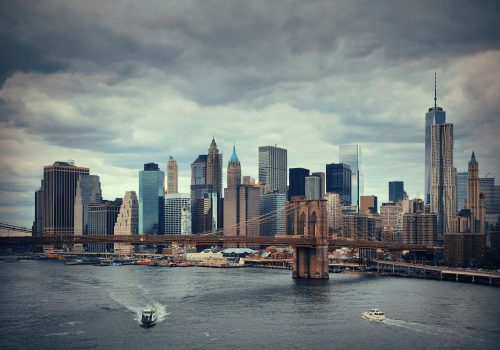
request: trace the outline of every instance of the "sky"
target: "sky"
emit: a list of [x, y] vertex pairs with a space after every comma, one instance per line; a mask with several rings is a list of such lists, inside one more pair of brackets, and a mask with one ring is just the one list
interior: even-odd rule
[[64, 0], [0, 1], [0, 221], [31, 227], [34, 215], [34, 192], [40, 185], [44, 165], [70, 160], [100, 176], [104, 198], [122, 197], [127, 190], [138, 190], [138, 172], [146, 162], [156, 162], [164, 170], [170, 154], [178, 161], [180, 191], [189, 193], [190, 165], [199, 154], [206, 154], [213, 135], [226, 163], [235, 143], [243, 174], [258, 177], [258, 146], [275, 144], [288, 150], [288, 166], [325, 172], [325, 163], [338, 162], [338, 144], [361, 144], [365, 194], [378, 195], [379, 202], [388, 201], [388, 181], [403, 180], [409, 197], [424, 196], [424, 114], [434, 103], [434, 71], [438, 78], [438, 105], [444, 108], [455, 130], [454, 163], [458, 171], [465, 171], [473, 149], [479, 162], [480, 176], [500, 177], [500, 3], [496, 1], [225, 1], [68, 1]]

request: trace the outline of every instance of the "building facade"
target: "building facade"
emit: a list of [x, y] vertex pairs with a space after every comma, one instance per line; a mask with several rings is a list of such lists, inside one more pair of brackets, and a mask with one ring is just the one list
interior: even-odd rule
[[293, 197], [305, 196], [305, 178], [310, 175], [309, 169], [301, 168], [289, 168], [289, 179], [288, 198], [289, 202]]
[[271, 193], [265, 193], [260, 195], [260, 216], [262, 217], [262, 221], [260, 225], [260, 236], [273, 236], [276, 234], [286, 234], [286, 221], [285, 208], [287, 200], [287, 196], [285, 193], [273, 192]]
[[65, 162], [57, 161], [52, 165], [44, 166], [43, 185], [42, 191], [43, 205], [43, 235], [73, 235], [74, 231], [74, 205], [78, 180], [81, 175], [89, 175], [89, 169], [75, 166], [73, 162]]
[[352, 214], [349, 215], [344, 215], [343, 218], [342, 239], [343, 238], [355, 240], [368, 240], [368, 218], [366, 215]]
[[404, 199], [407, 199], [406, 193], [404, 189], [404, 182], [402, 181], [392, 181], [390, 182], [389, 183], [389, 201], [396, 203], [397, 203]]
[[[110, 235], [114, 235], [114, 228], [122, 203], [122, 199], [120, 197], [114, 201], [105, 201], [105, 200], [98, 204], [89, 204], [88, 235], [95, 236]], [[99, 243], [94, 243], [90, 244], [87, 244], [86, 251], [89, 252], [110, 252], [113, 248], [113, 244]]]
[[467, 186], [468, 172], [457, 172], [456, 180], [457, 190], [457, 209], [458, 213], [461, 209], [465, 209], [467, 206]]
[[[139, 211], [139, 202], [135, 191], [127, 191], [124, 196], [119, 210], [114, 227], [114, 235], [119, 236], [124, 236], [137, 235], [139, 231], [138, 225]], [[129, 255], [133, 253], [133, 245], [129, 244], [114, 243], [114, 252], [123, 255]]]
[[99, 204], [102, 200], [102, 194], [100, 181], [98, 175], [81, 175], [77, 182], [77, 186], [76, 191], [74, 207], [74, 235], [84, 235], [88, 233], [88, 204]]
[[323, 199], [325, 195], [326, 191], [326, 176], [325, 172], [315, 172], [311, 174], [311, 176], [315, 176], [319, 178], [320, 180], [320, 199]]
[[330, 236], [337, 237], [340, 233], [343, 223], [342, 208], [342, 204], [340, 196], [338, 193], [327, 192], [325, 195], [327, 215], [327, 222]]
[[164, 171], [160, 170], [157, 164], [153, 163], [148, 163], [144, 165], [144, 170], [139, 171], [139, 234], [163, 234], [164, 224], [164, 182], [165, 176]]
[[387, 233], [394, 232], [395, 230], [398, 217], [402, 212], [402, 208], [399, 204], [391, 202], [383, 203], [380, 208], [380, 215], [382, 223], [383, 232]]
[[222, 157], [222, 153], [219, 153], [215, 139], [213, 138], [209, 147], [208, 152], [206, 166], [206, 184], [212, 185], [213, 192], [220, 194], [222, 193], [222, 166], [223, 162]]
[[434, 213], [429, 213], [417, 212], [415, 213], [407, 213], [403, 215], [402, 239], [404, 244], [415, 244], [431, 246], [436, 245], [438, 236], [437, 235], [437, 215]]
[[339, 163], [349, 165], [351, 172], [351, 204], [359, 206], [359, 198], [362, 193], [363, 185], [360, 181], [364, 178], [361, 174], [361, 147], [355, 144], [353, 145], [339, 145]]
[[326, 164], [326, 192], [333, 193], [339, 193], [341, 200], [344, 205], [351, 205], [351, 185], [352, 179], [351, 170], [349, 165], [341, 163], [337, 164], [336, 163]]
[[182, 229], [182, 220], [183, 208], [191, 212], [191, 199], [189, 194], [175, 193], [165, 194], [165, 207], [164, 211], [165, 219], [164, 217], [165, 226], [164, 230], [165, 234], [187, 234]]
[[274, 192], [287, 193], [287, 150], [285, 149], [274, 146], [259, 146], [259, 184], [267, 184], [267, 191]]
[[377, 196], [371, 195], [369, 196], [360, 196], [360, 209], [359, 211], [361, 214], [376, 213], [378, 212], [378, 201]]
[[456, 187], [456, 170], [453, 166], [453, 124], [439, 124], [431, 126], [432, 135], [431, 150], [432, 157], [431, 162], [430, 210], [437, 214], [438, 236], [442, 239], [443, 233], [450, 232], [450, 225], [451, 219], [457, 214]]
[[178, 193], [178, 168], [176, 160], [175, 161], [171, 155], [167, 164], [167, 184], [166, 193]]
[[305, 196], [307, 200], [316, 200], [321, 199], [321, 178], [317, 176], [309, 176], [305, 178]]

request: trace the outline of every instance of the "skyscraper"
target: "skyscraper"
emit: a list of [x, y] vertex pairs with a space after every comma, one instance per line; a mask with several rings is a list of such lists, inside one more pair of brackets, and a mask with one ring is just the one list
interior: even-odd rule
[[437, 226], [438, 238], [441, 239], [443, 234], [450, 231], [451, 227], [451, 218], [456, 215], [456, 170], [453, 166], [453, 124], [436, 124], [431, 127], [432, 134], [431, 153], [432, 157], [431, 161], [431, 171], [430, 206], [431, 212], [437, 213]]
[[361, 174], [361, 147], [356, 144], [352, 145], [339, 145], [339, 163], [348, 165], [350, 167], [352, 180], [351, 183], [351, 204], [359, 206], [359, 196], [362, 195], [361, 190], [364, 186], [359, 182], [362, 178]]
[[351, 194], [352, 174], [349, 165], [341, 163], [338, 164], [332, 163], [326, 165], [326, 192], [330, 192], [339, 193], [341, 200], [344, 205], [351, 205]]
[[343, 223], [342, 220], [342, 206], [340, 196], [338, 193], [333, 193], [327, 192], [325, 195], [325, 199], [327, 202], [327, 219], [329, 231], [329, 234], [335, 236], [339, 235]]
[[88, 204], [99, 204], [102, 200], [101, 186], [98, 175], [81, 175], [77, 183], [74, 210], [74, 235], [84, 235], [88, 233]]
[[[122, 202], [116, 221], [114, 228], [114, 235], [121, 236], [138, 235], [138, 229], [139, 203], [135, 191], [127, 191], [124, 196]], [[133, 246], [130, 244], [124, 244], [114, 243], [114, 252], [119, 254], [130, 255], [133, 251]]]
[[42, 194], [43, 200], [43, 235], [53, 235], [57, 234], [66, 235], [72, 235], [74, 232], [74, 207], [77, 183], [81, 175], [89, 175], [89, 169], [75, 166], [72, 162], [65, 162], [57, 161], [52, 165], [44, 166], [44, 173]]
[[460, 212], [460, 210], [466, 208], [467, 204], [467, 184], [468, 172], [458, 172], [456, 181], [457, 187], [457, 211]]
[[320, 197], [317, 199], [323, 199], [325, 195], [326, 191], [326, 177], [324, 172], [315, 172], [310, 175], [318, 177], [320, 180]]
[[305, 179], [310, 173], [309, 169], [301, 168], [289, 168], [289, 181], [288, 196], [288, 200], [295, 196], [305, 196]]
[[221, 152], [220, 154], [216, 143], [213, 137], [208, 152], [206, 166], [206, 184], [212, 185], [213, 192], [220, 194], [222, 193], [222, 165], [223, 161]]
[[139, 234], [162, 234], [164, 227], [164, 180], [165, 176], [164, 171], [160, 170], [157, 164], [153, 163], [144, 164], [144, 170], [139, 172]]
[[432, 158], [431, 150], [432, 144], [432, 125], [440, 125], [446, 123], [446, 113], [442, 108], [437, 106], [437, 95], [436, 78], [435, 74], [435, 86], [434, 107], [429, 108], [425, 116], [425, 186], [424, 193], [425, 197], [424, 200], [426, 204], [430, 204], [430, 197]]
[[178, 169], [176, 159], [175, 161], [171, 155], [167, 164], [167, 193], [178, 193]]
[[305, 178], [305, 196], [307, 200], [316, 200], [321, 199], [321, 178], [317, 176], [309, 176]]
[[260, 233], [259, 224], [255, 222], [247, 225], [246, 221], [259, 216], [260, 206], [260, 190], [259, 186], [250, 184], [241, 184], [241, 166], [234, 147], [233, 152], [228, 163], [227, 180], [228, 187], [225, 189], [224, 204], [224, 235], [229, 236], [258, 236]]
[[274, 192], [287, 193], [287, 150], [285, 149], [274, 146], [261, 146], [259, 149], [259, 183], [266, 184], [269, 192]]
[[263, 217], [260, 227], [260, 235], [265, 236], [279, 234], [286, 234], [286, 221], [285, 208], [287, 199], [285, 193], [273, 192], [260, 195], [260, 216]]
[[402, 181], [392, 181], [390, 182], [389, 183], [389, 201], [396, 203], [404, 199], [408, 199], [406, 197], [406, 193], [404, 189], [404, 182]]
[[36, 191], [35, 192], [35, 217], [32, 228], [32, 236], [41, 236], [43, 231], [43, 179], [41, 182], [41, 187]]
[[473, 216], [473, 219], [479, 219], [479, 199], [480, 187], [479, 172], [478, 163], [476, 160], [475, 155], [473, 150], [472, 154], [471, 159], [468, 164], [467, 190], [467, 207], [470, 211]]
[[[99, 203], [93, 204], [89, 204], [88, 225], [88, 234], [97, 236], [106, 235], [113, 235], [116, 221], [122, 202], [122, 198], [118, 198], [113, 201], [104, 200]], [[109, 252], [113, 248], [113, 244], [99, 243], [87, 244], [87, 252]]]
[[191, 201], [192, 233], [200, 233], [205, 231], [204, 202], [204, 197], [205, 193], [211, 193], [213, 190], [213, 186], [206, 183], [207, 155], [199, 155], [191, 165]]
[[185, 234], [188, 232], [182, 232], [182, 219], [183, 209], [191, 211], [191, 200], [189, 194], [174, 193], [170, 193], [165, 195], [165, 234]]

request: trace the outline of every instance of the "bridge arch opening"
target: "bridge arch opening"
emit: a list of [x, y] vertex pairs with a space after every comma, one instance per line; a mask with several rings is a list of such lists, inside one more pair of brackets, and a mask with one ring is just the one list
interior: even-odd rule
[[298, 235], [304, 235], [305, 231], [306, 221], [306, 217], [304, 212], [302, 212], [299, 219], [298, 231]]
[[309, 218], [309, 225], [308, 232], [310, 236], [315, 236], [316, 234], [316, 230], [317, 218], [316, 211], [313, 211]]

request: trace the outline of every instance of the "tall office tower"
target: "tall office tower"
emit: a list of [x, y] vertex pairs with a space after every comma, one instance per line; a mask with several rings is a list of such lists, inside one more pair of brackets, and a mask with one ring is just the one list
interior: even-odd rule
[[35, 191], [35, 217], [32, 228], [32, 236], [40, 236], [42, 235], [43, 227], [43, 179], [41, 182], [41, 186], [39, 190]]
[[81, 175], [89, 175], [89, 169], [75, 166], [72, 162], [65, 162], [57, 161], [52, 165], [44, 166], [43, 191], [42, 190], [43, 204], [43, 235], [53, 235], [57, 234], [66, 235], [72, 235], [74, 232], [74, 206], [77, 183]]
[[471, 159], [468, 164], [467, 190], [467, 207], [470, 211], [474, 219], [479, 219], [479, 197], [480, 185], [478, 163], [475, 157], [474, 150], [472, 153]]
[[338, 236], [342, 227], [342, 205], [339, 193], [333, 193], [327, 192], [324, 199], [327, 201], [327, 219], [329, 231], [329, 235], [334, 237]]
[[139, 234], [163, 234], [164, 224], [164, 180], [165, 176], [164, 171], [161, 171], [156, 163], [148, 163], [144, 165], [144, 170], [139, 172]]
[[[114, 227], [114, 236], [129, 236], [138, 234], [139, 202], [135, 191], [127, 191], [124, 196], [122, 202]], [[133, 245], [129, 244], [114, 243], [114, 252], [123, 255], [129, 255], [133, 253]]]
[[382, 222], [382, 227], [384, 232], [394, 232], [395, 228], [396, 228], [396, 224], [398, 217], [402, 211], [402, 209], [400, 205], [393, 202], [386, 203], [382, 203], [380, 210], [380, 214]]
[[390, 182], [389, 183], [389, 201], [396, 203], [397, 203], [404, 199], [408, 199], [406, 193], [404, 189], [404, 182], [402, 181], [392, 181]]
[[207, 196], [214, 192], [213, 185], [207, 183], [207, 165], [208, 155], [199, 155], [191, 165], [191, 206], [192, 228], [193, 233], [212, 232], [212, 222], [207, 226], [208, 221], [207, 216], [211, 218], [211, 210], [209, 213], [206, 208], [211, 201]]
[[429, 213], [418, 212], [414, 213], [407, 213], [403, 215], [402, 242], [405, 244], [418, 244], [432, 246], [436, 245], [437, 241], [437, 215], [434, 213]]
[[222, 157], [222, 153], [219, 154], [219, 152], [215, 141], [213, 137], [208, 152], [206, 166], [206, 184], [212, 185], [213, 192], [218, 193], [222, 193], [222, 166], [223, 162]]
[[430, 195], [431, 191], [432, 163], [432, 155], [431, 151], [432, 145], [432, 125], [441, 125], [446, 123], [446, 113], [442, 108], [437, 106], [437, 97], [436, 74], [435, 77], [435, 86], [434, 107], [429, 108], [427, 113], [425, 115], [425, 180], [424, 199], [425, 203], [429, 205], [431, 201]]
[[260, 194], [260, 216], [262, 217], [262, 221], [260, 225], [260, 236], [273, 236], [276, 234], [286, 234], [286, 221], [285, 208], [287, 200], [285, 193], [274, 192], [272, 193]]
[[301, 196], [305, 196], [305, 179], [310, 173], [309, 169], [301, 168], [289, 168], [289, 179], [288, 198], [289, 202], [292, 197]]
[[192, 216], [190, 208], [190, 204], [188, 208], [188, 206], [183, 207], [181, 211], [181, 234], [184, 235], [188, 235], [192, 233]]
[[165, 234], [182, 234], [182, 217], [183, 209], [191, 211], [191, 200], [189, 194], [174, 193], [170, 193], [165, 195], [165, 221], [165, 228], [164, 230]]
[[351, 194], [352, 174], [349, 165], [341, 163], [338, 164], [332, 163], [326, 165], [326, 192], [335, 193], [339, 193], [343, 204], [346, 205], [351, 205]]
[[241, 184], [241, 165], [236, 153], [235, 148], [235, 146], [233, 146], [233, 151], [228, 163], [227, 172], [227, 188], [231, 189], [236, 187]]
[[[89, 204], [88, 225], [88, 235], [94, 236], [113, 235], [116, 221], [122, 204], [122, 198], [118, 198], [113, 201], [104, 200], [99, 203], [93, 204]], [[113, 249], [113, 244], [99, 243], [87, 244], [87, 252], [109, 252]]]
[[480, 193], [484, 193], [486, 196], [485, 203], [486, 207], [485, 218], [485, 224], [486, 228], [490, 231], [495, 227], [500, 224], [500, 186], [495, 186], [494, 178], [479, 178], [480, 186]]
[[450, 221], [452, 217], [456, 215], [456, 170], [453, 166], [453, 124], [438, 124], [431, 127], [432, 134], [431, 155], [432, 153], [431, 171], [432, 175], [431, 179], [430, 198], [430, 210], [437, 214], [438, 235], [440, 240], [445, 232], [450, 232]]
[[316, 200], [321, 199], [321, 178], [317, 176], [309, 176], [305, 178], [305, 196], [307, 200]]
[[323, 199], [325, 195], [326, 191], [326, 177], [324, 172], [315, 172], [311, 174], [311, 176], [315, 176], [320, 178], [320, 198], [318, 199]]
[[344, 238], [356, 240], [368, 240], [368, 219], [366, 215], [352, 214], [343, 216], [343, 230], [342, 237]]
[[74, 235], [83, 235], [87, 234], [88, 228], [88, 204], [99, 204], [102, 200], [101, 186], [98, 175], [81, 175], [77, 183], [74, 210]]
[[360, 209], [359, 211], [361, 214], [376, 213], [378, 212], [378, 201], [377, 196], [371, 195], [369, 196], [360, 196]]
[[358, 145], [339, 145], [339, 163], [348, 165], [350, 167], [352, 180], [351, 183], [351, 204], [354, 205], [359, 206], [359, 196], [363, 194], [361, 191], [364, 185], [359, 182], [364, 178], [360, 175], [361, 169], [361, 147]]
[[467, 206], [467, 186], [468, 172], [457, 172], [456, 180], [457, 190], [457, 211], [460, 212], [460, 210], [466, 208]]
[[274, 192], [287, 193], [287, 150], [285, 149], [274, 146], [259, 146], [259, 183], [266, 184], [269, 192]]
[[174, 160], [172, 156], [169, 156], [169, 160], [167, 164], [167, 188], [166, 192], [169, 193], [178, 193], [178, 169], [176, 160]]

